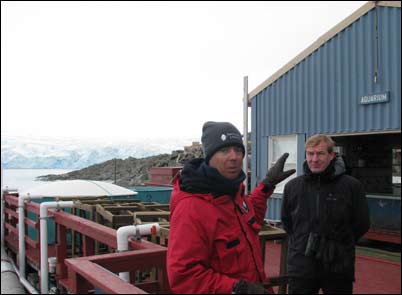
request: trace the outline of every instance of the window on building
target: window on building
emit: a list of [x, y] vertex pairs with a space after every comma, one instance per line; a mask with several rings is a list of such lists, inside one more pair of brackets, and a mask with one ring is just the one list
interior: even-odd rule
[[382, 134], [352, 135], [348, 136], [333, 136], [336, 145], [342, 147], [341, 151], [337, 146], [337, 150], [343, 158], [347, 169], [347, 173], [356, 178], [362, 183], [367, 194], [372, 195], [386, 195], [400, 198], [401, 194], [401, 154], [400, 133], [384, 133]]
[[[297, 135], [286, 135], [282, 136], [269, 136], [269, 152], [268, 159], [269, 165], [268, 169], [273, 166], [283, 153], [289, 153], [289, 156], [285, 164], [284, 170], [295, 169], [297, 170]], [[297, 172], [286, 179], [276, 186], [274, 193], [283, 193], [284, 187], [286, 183], [297, 175]]]

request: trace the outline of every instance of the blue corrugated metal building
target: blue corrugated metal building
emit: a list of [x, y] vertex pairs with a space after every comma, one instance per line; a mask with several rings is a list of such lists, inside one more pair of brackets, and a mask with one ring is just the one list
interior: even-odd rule
[[[252, 173], [251, 184], [253, 188], [265, 175], [267, 170], [283, 152], [290, 152], [287, 168], [297, 168], [297, 176], [302, 174], [302, 165], [305, 159], [304, 147], [305, 139], [314, 134], [328, 134], [332, 136], [337, 145], [336, 150], [345, 160], [348, 167], [348, 173], [359, 179], [365, 186], [370, 201], [377, 202], [381, 199], [382, 208], [387, 206], [387, 199], [391, 202], [390, 208], [395, 210], [395, 202], [400, 205], [391, 222], [384, 212], [374, 215], [379, 217], [371, 222], [377, 226], [400, 231], [401, 129], [401, 22], [400, 1], [370, 1], [328, 32], [249, 94], [252, 122]], [[280, 185], [269, 201], [268, 219], [280, 219], [281, 195], [284, 185]], [[375, 206], [370, 207], [372, 214], [376, 210]]]

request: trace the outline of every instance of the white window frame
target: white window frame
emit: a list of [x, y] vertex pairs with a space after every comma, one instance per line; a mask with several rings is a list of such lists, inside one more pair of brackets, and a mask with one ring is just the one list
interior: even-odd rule
[[294, 141], [294, 146], [293, 150], [291, 149], [282, 152], [287, 152], [290, 154], [285, 164], [284, 170], [296, 169], [296, 173], [292, 175], [278, 184], [276, 186], [274, 193], [283, 193], [285, 184], [293, 178], [297, 177], [298, 151], [298, 138], [297, 134], [290, 134], [292, 135], [269, 136], [268, 141], [268, 169], [272, 167], [276, 162], [282, 154], [276, 154], [274, 159], [274, 142], [282, 139], [287, 141], [292, 140]]

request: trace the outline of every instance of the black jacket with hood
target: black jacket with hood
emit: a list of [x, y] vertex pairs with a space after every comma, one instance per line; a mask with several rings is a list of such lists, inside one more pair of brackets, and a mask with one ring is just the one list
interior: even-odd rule
[[[340, 279], [349, 279], [354, 280], [355, 250], [355, 243], [368, 230], [370, 225], [367, 201], [362, 184], [356, 179], [345, 174], [345, 166], [341, 158], [334, 158], [324, 172], [317, 174], [312, 173], [305, 161], [304, 166], [304, 175], [295, 178], [287, 183], [284, 190], [282, 208], [282, 223], [289, 236], [288, 265], [288, 273], [289, 277], [310, 278], [330, 277]], [[316, 234], [318, 242], [311, 256], [305, 255], [308, 238], [311, 232]]]

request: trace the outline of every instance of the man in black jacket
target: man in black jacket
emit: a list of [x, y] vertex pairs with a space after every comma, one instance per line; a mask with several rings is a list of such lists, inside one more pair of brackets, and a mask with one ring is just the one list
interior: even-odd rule
[[282, 223], [289, 236], [288, 266], [289, 284], [289, 294], [316, 293], [321, 289], [326, 293], [353, 293], [355, 258], [355, 243], [368, 230], [370, 225], [367, 201], [362, 184], [356, 179], [345, 174], [345, 166], [341, 158], [337, 158], [333, 150], [334, 144], [331, 138], [325, 135], [316, 135], [309, 138], [305, 144], [306, 154], [306, 160], [304, 164], [304, 175], [295, 178], [287, 183], [284, 190], [282, 209]]

